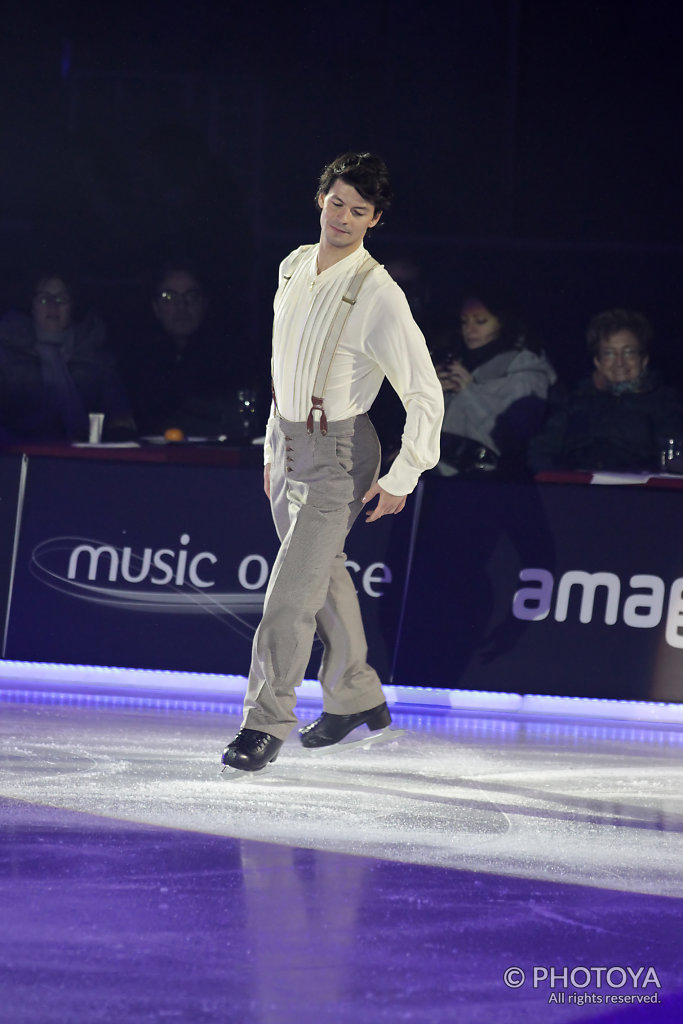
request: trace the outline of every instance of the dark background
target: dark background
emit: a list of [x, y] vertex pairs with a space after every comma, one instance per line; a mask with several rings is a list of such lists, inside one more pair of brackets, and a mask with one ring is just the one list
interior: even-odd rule
[[683, 17], [680, 0], [455, 0], [449, 3], [234, 4], [230, 2], [11, 3], [4, 10], [0, 49], [0, 228], [0, 309], [25, 301], [28, 278], [52, 266], [68, 268], [103, 312], [118, 343], [144, 308], [148, 272], [161, 261], [188, 257], [201, 264], [213, 288], [213, 311], [236, 347], [249, 347], [266, 365], [277, 262], [291, 247], [318, 237], [312, 200], [321, 166], [344, 148], [370, 149], [383, 155], [392, 171], [397, 201], [368, 247], [402, 279], [429, 340], [454, 323], [462, 291], [477, 277], [502, 279], [541, 338], [560, 373], [570, 381], [588, 365], [583, 342], [588, 317], [611, 304], [639, 308], [654, 321], [661, 367], [680, 385], [683, 377], [679, 346], [683, 336], [681, 206], [681, 122]]

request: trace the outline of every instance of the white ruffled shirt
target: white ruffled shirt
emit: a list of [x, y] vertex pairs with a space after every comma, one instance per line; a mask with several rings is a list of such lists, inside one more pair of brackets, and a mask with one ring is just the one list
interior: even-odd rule
[[[324, 393], [324, 407], [328, 421], [341, 420], [368, 412], [386, 375], [405, 407], [406, 419], [400, 452], [378, 484], [393, 495], [405, 495], [413, 491], [422, 472], [435, 466], [439, 458], [439, 440], [444, 408], [443, 393], [422, 333], [413, 318], [404, 293], [383, 267], [377, 266], [366, 278], [340, 337]], [[364, 245], [344, 259], [317, 274], [318, 245], [296, 249], [280, 264], [279, 285], [274, 301], [272, 376], [279, 414], [288, 421], [306, 421], [322, 346], [331, 322], [357, 268], [367, 254]], [[271, 434], [275, 418], [272, 411], [266, 434], [264, 462], [272, 462]], [[309, 255], [297, 260], [303, 248], [309, 249]]]

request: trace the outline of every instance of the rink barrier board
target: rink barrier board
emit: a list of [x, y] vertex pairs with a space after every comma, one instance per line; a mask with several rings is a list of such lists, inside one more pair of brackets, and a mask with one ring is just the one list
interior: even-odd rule
[[[661, 706], [680, 702], [683, 685], [683, 616], [679, 591], [683, 582], [683, 542], [679, 539], [680, 493], [675, 490], [555, 484], [529, 485], [427, 478], [419, 486], [402, 515], [354, 527], [345, 550], [368, 632], [369, 658], [387, 684], [387, 692], [495, 694], [500, 705], [537, 695]], [[260, 616], [268, 572], [277, 547], [259, 470], [210, 466], [148, 465], [35, 457], [28, 460], [22, 508], [18, 501], [21, 460], [5, 456], [0, 461], [2, 533], [0, 561], [11, 582], [2, 678], [10, 662], [121, 668], [148, 674], [244, 678], [248, 667], [251, 641]], [[314, 679], [321, 650], [317, 644], [306, 676]]]

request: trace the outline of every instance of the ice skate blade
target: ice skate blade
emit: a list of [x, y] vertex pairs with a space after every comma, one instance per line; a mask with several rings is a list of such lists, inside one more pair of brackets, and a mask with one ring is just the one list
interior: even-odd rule
[[405, 734], [406, 729], [394, 729], [388, 726], [383, 729], [366, 735], [360, 738], [349, 740], [345, 740], [327, 746], [315, 748], [306, 748], [309, 753], [317, 757], [328, 755], [346, 750], [362, 748], [366, 749], [372, 746], [393, 741]]
[[222, 780], [231, 783], [243, 783], [252, 781], [265, 775], [269, 775], [275, 771], [275, 766], [272, 761], [257, 771], [246, 771], [241, 769], [237, 769], [229, 765], [222, 765], [219, 771], [219, 775]]

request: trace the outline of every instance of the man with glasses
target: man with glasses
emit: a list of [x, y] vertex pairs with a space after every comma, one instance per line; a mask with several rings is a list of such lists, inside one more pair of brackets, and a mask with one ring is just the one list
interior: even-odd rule
[[181, 361], [184, 350], [203, 325], [206, 316], [208, 303], [206, 292], [195, 276], [187, 270], [180, 269], [167, 271], [158, 283], [152, 303], [153, 313], [172, 344], [177, 359]]
[[587, 334], [588, 347], [593, 361], [593, 374], [584, 380], [549, 419], [540, 435], [533, 439], [530, 446], [530, 463], [535, 472], [563, 469], [571, 470], [639, 472], [656, 470], [659, 466], [661, 454], [670, 441], [683, 438], [683, 416], [679, 397], [673, 389], [663, 384], [650, 365], [651, 325], [640, 312], [616, 308], [596, 314], [589, 323]]
[[251, 386], [251, 372], [247, 368], [239, 339], [213, 329], [208, 322], [209, 298], [203, 282], [195, 271], [186, 266], [164, 268], [157, 277], [151, 299], [151, 309], [154, 320], [143, 336], [129, 343], [124, 354], [124, 367], [140, 430], [143, 435], [162, 435], [170, 428], [180, 429], [185, 435], [212, 436], [239, 430], [238, 390]]

